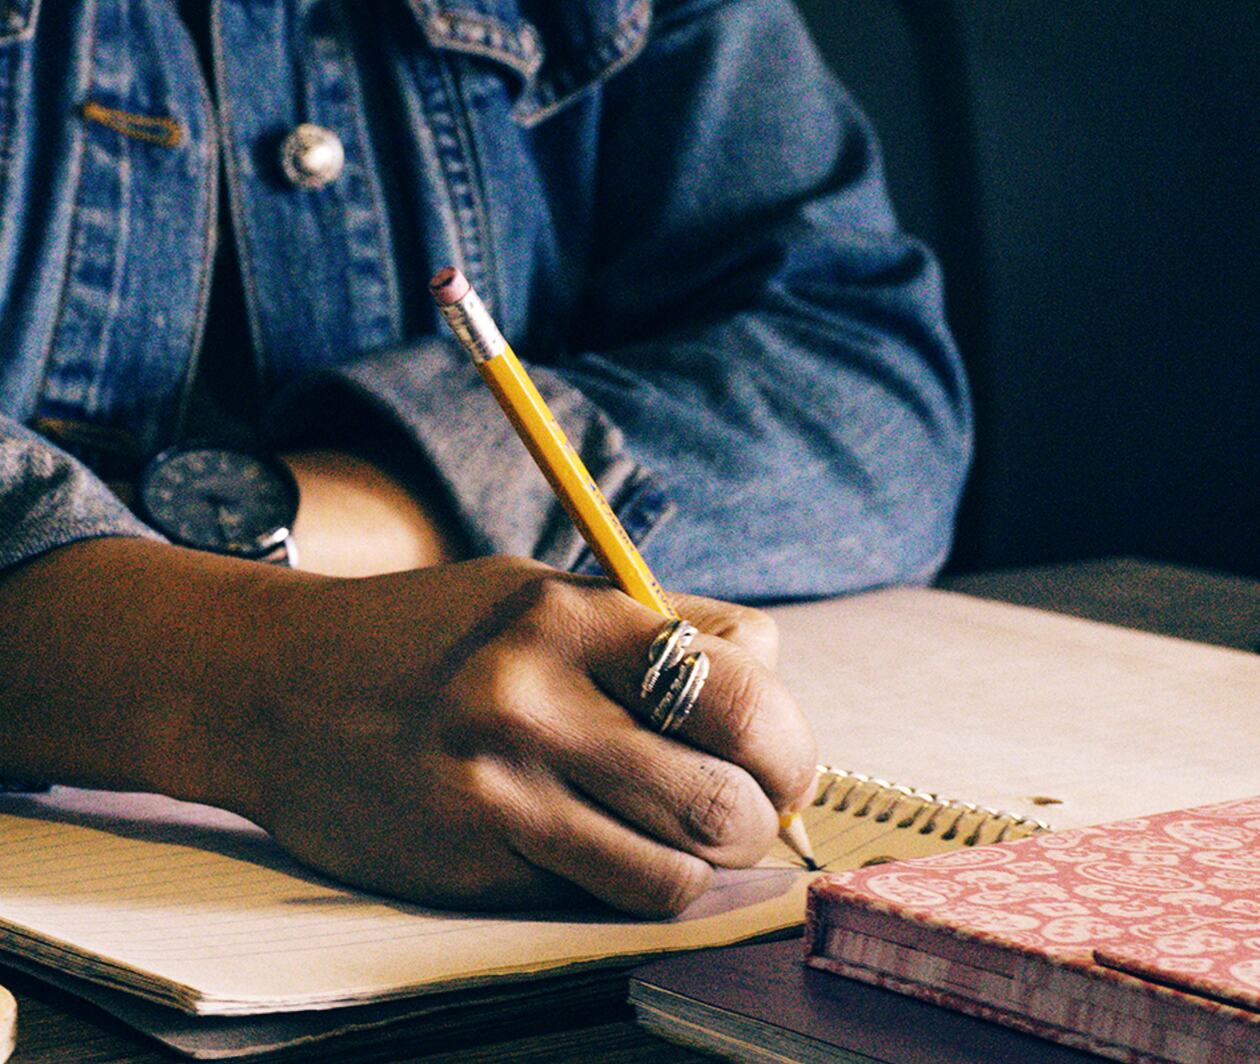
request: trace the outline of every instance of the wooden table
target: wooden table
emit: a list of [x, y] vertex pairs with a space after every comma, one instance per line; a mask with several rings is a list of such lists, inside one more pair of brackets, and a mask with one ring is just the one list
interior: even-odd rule
[[[1108, 560], [951, 578], [943, 586], [968, 593], [1247, 650], [1260, 650], [1260, 582], [1217, 574], [1125, 559]], [[490, 1022], [474, 1022], [434, 1038], [422, 1023], [401, 1025], [361, 1046], [325, 1047], [317, 1059], [332, 1062], [424, 1062], [431, 1064], [513, 1061], [544, 1062], [699, 1062], [706, 1059], [660, 1041], [637, 1029], [619, 992], [609, 992], [575, 1008], [551, 1010], [505, 1029]], [[11, 989], [19, 1002], [19, 1041], [14, 1064], [167, 1064], [180, 1058], [161, 1050], [109, 1016], [75, 998], [0, 966], [0, 982]]]

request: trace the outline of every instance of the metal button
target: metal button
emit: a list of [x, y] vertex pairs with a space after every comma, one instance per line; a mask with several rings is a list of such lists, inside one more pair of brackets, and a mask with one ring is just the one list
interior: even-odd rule
[[283, 171], [290, 182], [300, 188], [313, 190], [322, 188], [336, 180], [343, 170], [345, 159], [344, 147], [339, 137], [329, 129], [310, 123], [302, 123], [291, 131], [282, 142], [280, 154]]

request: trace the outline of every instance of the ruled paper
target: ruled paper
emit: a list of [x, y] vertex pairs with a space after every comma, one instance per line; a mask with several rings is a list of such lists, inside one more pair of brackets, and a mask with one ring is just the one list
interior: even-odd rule
[[451, 988], [622, 957], [644, 956], [664, 950], [722, 944], [799, 923], [806, 877], [783, 850], [767, 868], [720, 873], [715, 887], [675, 921], [638, 921], [603, 911], [502, 917], [431, 910], [352, 890], [319, 877], [291, 861], [259, 828], [226, 812], [150, 795], [125, 795], [57, 788], [49, 795], [0, 797], [0, 945], [64, 971], [196, 1013], [222, 1015], [320, 1008], [406, 996], [423, 989]]

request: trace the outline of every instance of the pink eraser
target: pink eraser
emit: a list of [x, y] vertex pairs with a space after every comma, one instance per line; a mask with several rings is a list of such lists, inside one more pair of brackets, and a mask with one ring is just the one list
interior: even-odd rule
[[470, 289], [470, 284], [460, 270], [453, 266], [448, 266], [439, 271], [431, 280], [429, 286], [432, 296], [440, 306], [449, 306], [455, 304], [465, 296]]

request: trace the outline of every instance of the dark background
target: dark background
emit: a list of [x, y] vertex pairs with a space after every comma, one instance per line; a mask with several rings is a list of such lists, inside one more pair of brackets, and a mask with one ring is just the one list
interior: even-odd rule
[[951, 320], [967, 363], [977, 405], [977, 459], [949, 569], [959, 571], [1124, 554], [1260, 575], [1260, 4], [1238, 0], [798, 0], [827, 58], [873, 119], [884, 146], [890, 185], [905, 228], [931, 242], [946, 266]]

